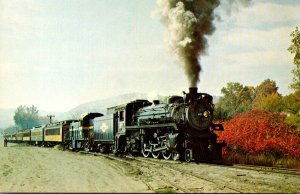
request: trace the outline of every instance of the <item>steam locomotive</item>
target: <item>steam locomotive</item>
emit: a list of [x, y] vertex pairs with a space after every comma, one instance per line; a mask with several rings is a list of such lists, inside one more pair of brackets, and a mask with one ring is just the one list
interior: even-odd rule
[[[171, 96], [163, 102], [156, 100], [152, 103], [147, 100], [137, 100], [121, 105], [108, 108], [106, 116], [100, 113], [89, 113], [84, 115], [78, 120], [71, 120], [35, 127], [29, 131], [29, 137], [25, 141], [35, 144], [42, 144], [46, 145], [61, 144], [66, 148], [71, 149], [84, 149], [90, 151], [110, 152], [118, 155], [129, 154], [136, 156], [141, 155], [145, 157], [164, 158], [164, 159], [183, 160], [188, 162], [192, 160], [205, 161], [220, 160], [222, 157], [222, 148], [226, 143], [217, 141], [217, 136], [214, 131], [220, 130], [224, 130], [222, 124], [216, 124], [212, 123], [214, 107], [211, 95], [204, 93], [198, 93], [196, 87], [189, 88], [189, 93], [184, 92], [184, 96]], [[14, 140], [12, 136], [20, 137], [23, 134], [14, 134], [7, 137], [9, 142], [22, 142], [19, 138]], [[41, 138], [33, 137], [34, 131], [42, 131], [40, 134]], [[49, 128], [53, 129], [51, 133], [47, 132]]]

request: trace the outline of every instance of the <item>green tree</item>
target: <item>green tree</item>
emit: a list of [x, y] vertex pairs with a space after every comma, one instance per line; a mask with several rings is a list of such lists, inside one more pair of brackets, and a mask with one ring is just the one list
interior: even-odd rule
[[264, 110], [270, 112], [282, 112], [284, 108], [283, 102], [282, 100], [282, 96], [280, 94], [276, 93], [273, 93], [266, 96], [260, 96], [259, 100], [256, 101], [256, 107], [254, 108]]
[[298, 132], [300, 132], [300, 90], [297, 91], [284, 97], [283, 99], [285, 107], [285, 110], [284, 110], [287, 114], [286, 122], [291, 125], [297, 127]]
[[19, 106], [15, 112], [14, 119], [16, 125], [20, 126], [23, 130], [35, 126], [39, 125], [39, 119], [37, 107], [36, 107], [32, 105], [31, 107], [21, 106], [23, 105]]
[[297, 66], [292, 70], [293, 78], [293, 83], [289, 86], [293, 89], [297, 91], [298, 90], [300, 90], [300, 32], [298, 29], [298, 27], [296, 27], [296, 28], [290, 35], [292, 38], [291, 42], [293, 43], [289, 46], [288, 51], [290, 51], [292, 55], [293, 53], [294, 55], [294, 64]]
[[229, 82], [226, 87], [221, 88], [221, 92], [223, 95], [216, 104], [215, 115], [215, 119], [219, 119], [226, 120], [232, 118], [232, 117], [235, 113], [239, 113], [244, 112], [251, 110], [251, 107], [253, 99], [255, 95], [255, 91], [253, 87], [249, 86], [244, 86], [241, 84], [237, 82]]
[[259, 85], [255, 88], [255, 97], [253, 101], [252, 108], [255, 109], [260, 109], [272, 112], [281, 112], [283, 108], [282, 96], [278, 93], [278, 88], [275, 81], [268, 79], [266, 79]]
[[269, 95], [273, 93], [277, 93], [278, 92], [278, 88], [276, 82], [270, 79], [265, 79], [267, 80], [264, 80], [261, 84], [256, 87], [256, 95], [261, 95], [265, 96]]

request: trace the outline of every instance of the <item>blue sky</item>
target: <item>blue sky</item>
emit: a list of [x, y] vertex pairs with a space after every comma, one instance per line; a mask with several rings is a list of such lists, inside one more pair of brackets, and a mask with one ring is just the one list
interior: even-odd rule
[[[0, 0], [0, 108], [15, 108], [19, 105], [36, 105], [38, 109], [54, 111], [66, 111], [82, 103], [106, 98], [126, 93], [137, 92], [166, 95], [177, 94], [181, 95], [183, 90], [188, 91], [188, 82], [179, 62], [175, 56], [169, 52], [164, 40], [165, 28], [153, 11], [157, 8], [156, 1], [144, 0], [130, 0], [126, 1], [108, 0]], [[199, 91], [219, 96], [221, 88], [225, 86], [227, 82], [234, 81], [247, 85], [255, 86], [268, 78], [276, 81], [279, 87], [279, 92], [285, 95], [291, 92], [287, 87], [292, 81], [292, 56], [287, 50], [290, 43], [290, 34], [300, 22], [300, 1], [261, 1], [253, 1], [251, 6], [232, 10], [229, 16], [224, 9], [224, 5], [220, 5], [215, 11], [221, 16], [221, 20], [215, 21], [216, 29], [215, 33], [208, 38], [209, 44], [208, 55], [200, 57], [203, 69], [200, 75]]]

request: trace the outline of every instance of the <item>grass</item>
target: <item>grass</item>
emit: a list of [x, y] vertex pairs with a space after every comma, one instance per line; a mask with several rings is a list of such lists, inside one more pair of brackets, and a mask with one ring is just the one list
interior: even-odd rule
[[234, 152], [230, 152], [223, 156], [225, 162], [233, 163], [238, 164], [261, 165], [259, 166], [274, 166], [278, 167], [294, 169], [299, 169], [300, 171], [300, 159], [296, 158], [289, 157], [285, 157], [279, 158], [272, 155], [260, 154], [256, 155], [244, 154]]

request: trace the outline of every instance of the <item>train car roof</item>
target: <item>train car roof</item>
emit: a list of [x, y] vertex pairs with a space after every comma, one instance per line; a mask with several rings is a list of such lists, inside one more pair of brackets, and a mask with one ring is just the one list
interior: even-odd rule
[[115, 106], [107, 108], [108, 110], [111, 109], [117, 109], [126, 107], [128, 104], [136, 103], [141, 102], [145, 102], [152, 103], [147, 100], [143, 99], [135, 99], [137, 100], [130, 101], [126, 103], [125, 103]]
[[23, 132], [27, 132], [31, 130], [33, 128], [30, 128], [23, 130]]
[[46, 125], [45, 127], [47, 128], [48, 127], [61, 125], [65, 124], [69, 124], [75, 121], [79, 121], [78, 120], [74, 120], [70, 119], [71, 120], [65, 120], [52, 123]]
[[47, 125], [45, 124], [43, 125], [41, 125], [32, 127], [32, 130], [36, 130], [42, 128], [43, 128]]
[[81, 116], [81, 120], [89, 120], [95, 118], [95, 117], [99, 117], [104, 116], [104, 114], [96, 112], [89, 112], [87, 113], [83, 113]]

